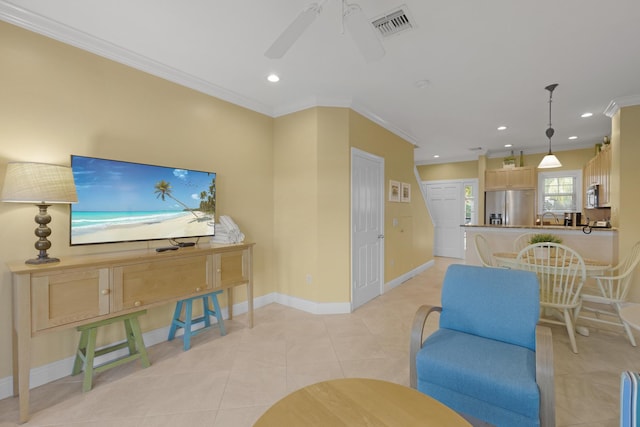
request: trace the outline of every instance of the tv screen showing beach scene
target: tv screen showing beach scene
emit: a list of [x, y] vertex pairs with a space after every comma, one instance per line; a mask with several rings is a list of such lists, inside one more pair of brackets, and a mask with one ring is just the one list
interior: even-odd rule
[[70, 245], [78, 245], [167, 239], [172, 240], [210, 236], [214, 235], [216, 200], [216, 173], [209, 172], [72, 155], [71, 164], [79, 202], [71, 205], [70, 218]]

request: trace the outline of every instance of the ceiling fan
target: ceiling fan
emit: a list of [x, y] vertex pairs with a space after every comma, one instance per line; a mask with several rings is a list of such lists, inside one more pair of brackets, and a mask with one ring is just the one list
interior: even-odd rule
[[[367, 19], [359, 5], [342, 0], [342, 27], [347, 29], [359, 50], [367, 62], [379, 59], [385, 55], [385, 51], [373, 28]], [[278, 59], [282, 57], [315, 20], [318, 15], [322, 12], [322, 8], [327, 0], [317, 3], [312, 3], [298, 15], [295, 19], [273, 43], [265, 53], [265, 56], [272, 59]]]

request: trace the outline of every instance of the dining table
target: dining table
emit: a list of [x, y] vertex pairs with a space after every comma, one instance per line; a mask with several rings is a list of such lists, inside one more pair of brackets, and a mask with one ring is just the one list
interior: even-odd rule
[[[585, 258], [584, 260], [586, 276], [591, 277], [600, 276], [604, 275], [611, 266], [609, 262]], [[492, 254], [497, 266], [500, 267], [518, 269], [520, 262], [517, 258], [518, 254], [517, 252], [497, 252]]]

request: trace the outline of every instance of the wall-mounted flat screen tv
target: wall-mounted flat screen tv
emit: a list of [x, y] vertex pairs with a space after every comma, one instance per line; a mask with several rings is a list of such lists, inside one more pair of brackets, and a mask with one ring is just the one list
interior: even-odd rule
[[71, 205], [70, 222], [70, 245], [78, 245], [168, 239], [175, 240], [210, 236], [214, 235], [216, 200], [216, 173], [209, 172], [72, 155], [71, 164], [79, 202]]

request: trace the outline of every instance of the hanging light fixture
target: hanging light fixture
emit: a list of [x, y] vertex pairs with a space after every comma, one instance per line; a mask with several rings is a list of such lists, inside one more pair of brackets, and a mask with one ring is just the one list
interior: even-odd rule
[[561, 167], [562, 165], [555, 155], [552, 153], [551, 146], [551, 139], [554, 134], [554, 130], [552, 127], [551, 118], [551, 114], [552, 94], [554, 90], [559, 84], [551, 84], [544, 88], [549, 91], [549, 126], [546, 131], [546, 135], [549, 140], [549, 152], [544, 157], [538, 166], [538, 168], [552, 168]]

